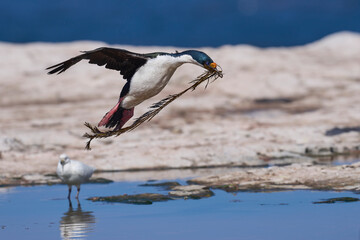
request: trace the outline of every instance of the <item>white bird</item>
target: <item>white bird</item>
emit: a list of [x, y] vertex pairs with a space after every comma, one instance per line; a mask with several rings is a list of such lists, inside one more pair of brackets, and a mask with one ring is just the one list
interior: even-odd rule
[[78, 161], [72, 160], [65, 154], [61, 154], [56, 173], [63, 182], [68, 185], [69, 190], [68, 195], [68, 199], [70, 199], [72, 185], [75, 185], [77, 188], [77, 193], [76, 198], [77, 200], [79, 195], [80, 189], [80, 184], [85, 182], [89, 180], [89, 179], [92, 175], [95, 169], [94, 168], [83, 163]]

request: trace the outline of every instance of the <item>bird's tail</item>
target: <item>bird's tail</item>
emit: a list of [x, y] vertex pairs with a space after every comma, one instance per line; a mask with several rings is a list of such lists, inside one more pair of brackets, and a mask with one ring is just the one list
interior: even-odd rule
[[124, 124], [132, 117], [134, 112], [134, 108], [128, 109], [122, 108], [120, 105], [122, 99], [120, 99], [120, 101], [108, 112], [105, 115], [99, 123], [98, 126], [104, 126], [108, 128], [112, 128], [115, 127], [115, 130], [121, 129]]

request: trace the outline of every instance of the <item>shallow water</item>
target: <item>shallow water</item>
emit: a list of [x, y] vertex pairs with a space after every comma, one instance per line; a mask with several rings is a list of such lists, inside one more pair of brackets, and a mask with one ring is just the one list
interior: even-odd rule
[[243, 239], [359, 239], [360, 223], [358, 216], [360, 209], [360, 202], [327, 204], [314, 204], [313, 202], [329, 198], [340, 197], [359, 197], [355, 193], [346, 192], [298, 191], [263, 193], [241, 192], [233, 195], [216, 189], [214, 197], [198, 200], [175, 200], [148, 205], [112, 204], [87, 201], [87, 197], [149, 192], [168, 193], [158, 188], [137, 186], [145, 182], [118, 182], [110, 184], [84, 184], [80, 196], [80, 206], [74, 198], [71, 207], [65, 197], [67, 193], [67, 187], [63, 185], [5, 188], [0, 189], [0, 239], [80, 239], [76, 237], [91, 239]]

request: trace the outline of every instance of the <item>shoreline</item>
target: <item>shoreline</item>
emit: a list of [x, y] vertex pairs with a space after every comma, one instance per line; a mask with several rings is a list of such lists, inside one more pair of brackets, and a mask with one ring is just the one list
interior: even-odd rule
[[[103, 171], [122, 170], [141, 168], [187, 168], [207, 166], [256, 166], [270, 160], [277, 162], [282, 161], [297, 164], [313, 162], [306, 154], [320, 155], [345, 153], [360, 150], [360, 134], [358, 130], [360, 117], [360, 99], [358, 95], [360, 88], [360, 34], [345, 32], [340, 32], [308, 45], [288, 48], [258, 48], [244, 45], [202, 49], [221, 65], [224, 71], [224, 78], [211, 83], [205, 91], [199, 87], [196, 91], [188, 93], [170, 105], [151, 121], [130, 132], [119, 137], [93, 141], [91, 151], [84, 151], [86, 139], [81, 137], [87, 130], [83, 123], [88, 122], [95, 124], [115, 103], [125, 81], [116, 72], [82, 62], [58, 76], [47, 76], [45, 68], [76, 55], [81, 51], [99, 47], [100, 42], [45, 43], [15, 44], [0, 43], [3, 56], [0, 60], [0, 65], [3, 70], [0, 74], [0, 104], [2, 111], [0, 122], [0, 179], [10, 179], [14, 176], [51, 174], [55, 171], [59, 155], [63, 153]], [[160, 95], [143, 103], [135, 109], [135, 118], [145, 112], [150, 105], [163, 97], [180, 91], [188, 86], [189, 82], [204, 71], [196, 66], [184, 66], [178, 69], [170, 83]], [[137, 52], [169, 51], [182, 50], [169, 47], [140, 47], [111, 45]], [[350, 131], [335, 132], [337, 128]], [[326, 134], [333, 130], [333, 135]]]

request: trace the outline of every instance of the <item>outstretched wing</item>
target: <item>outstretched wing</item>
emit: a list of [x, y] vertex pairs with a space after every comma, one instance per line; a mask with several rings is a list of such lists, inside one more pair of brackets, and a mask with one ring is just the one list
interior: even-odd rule
[[72, 66], [80, 61], [84, 59], [89, 60], [89, 63], [93, 64], [97, 64], [99, 66], [104, 66], [109, 69], [120, 71], [120, 73], [124, 79], [129, 80], [133, 76], [137, 69], [146, 63], [151, 56], [147, 56], [146, 54], [139, 54], [128, 51], [123, 49], [119, 49], [104, 47], [89, 51], [84, 51], [83, 54], [79, 55], [61, 63], [55, 65], [47, 68], [46, 70], [50, 70], [47, 74], [52, 74], [56, 73], [59, 74], [65, 71]]

